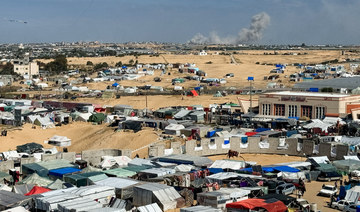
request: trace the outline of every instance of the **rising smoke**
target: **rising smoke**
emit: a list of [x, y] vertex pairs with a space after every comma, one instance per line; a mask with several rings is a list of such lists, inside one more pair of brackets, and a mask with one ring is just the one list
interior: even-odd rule
[[258, 14], [257, 14], [252, 17], [250, 27], [241, 29], [237, 36], [233, 36], [221, 37], [215, 32], [211, 32], [208, 37], [205, 36], [200, 33], [197, 33], [190, 41], [190, 43], [199, 44], [241, 44], [254, 42], [259, 40], [262, 38], [263, 32], [269, 24], [270, 22], [270, 17], [267, 13], [263, 12]]

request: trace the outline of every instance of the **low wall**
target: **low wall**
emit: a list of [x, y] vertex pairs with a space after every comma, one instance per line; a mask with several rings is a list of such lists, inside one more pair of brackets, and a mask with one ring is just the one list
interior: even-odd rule
[[[286, 148], [279, 147], [280, 142], [280, 138], [267, 138], [268, 148], [263, 148], [258, 144], [261, 142], [260, 137], [248, 137], [248, 142], [245, 144], [241, 144], [241, 138], [235, 137], [230, 138], [230, 142], [228, 145], [224, 145], [224, 138], [220, 137], [214, 137], [212, 142], [207, 138], [203, 139], [200, 141], [192, 140], [186, 141], [185, 148], [186, 154], [198, 156], [205, 156], [221, 154], [226, 154], [231, 149], [240, 153], [261, 154], [273, 154], [297, 156], [314, 156], [313, 152], [315, 144], [313, 140], [300, 140], [296, 138], [285, 138]], [[344, 156], [348, 154], [349, 148], [347, 145], [330, 143], [319, 143], [319, 152], [316, 156], [326, 156], [330, 159], [334, 159], [338, 160], [343, 159]], [[149, 155], [153, 157], [164, 155], [164, 150], [162, 145], [156, 145], [149, 148]], [[181, 147], [179, 143], [173, 142], [177, 144], [172, 144], [172, 148], [174, 148], [173, 154], [180, 154], [177, 152], [181, 152]], [[331, 158], [331, 151], [334, 145], [336, 146], [336, 158]]]
[[7, 160], [9, 161], [4, 161], [0, 162], [0, 171], [4, 172], [9, 173], [9, 169], [14, 169], [14, 161], [12, 160]]
[[122, 155], [130, 157], [131, 155], [131, 150], [110, 149], [101, 149], [99, 150], [88, 150], [82, 151], [82, 159], [88, 162], [88, 164], [95, 165], [101, 164], [100, 163], [103, 155], [104, 156], [122, 156]]

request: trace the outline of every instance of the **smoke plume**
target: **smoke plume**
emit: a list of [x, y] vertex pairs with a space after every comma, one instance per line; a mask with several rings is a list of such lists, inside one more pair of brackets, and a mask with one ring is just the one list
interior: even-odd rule
[[190, 43], [199, 44], [241, 44], [254, 42], [259, 40], [262, 38], [263, 32], [266, 29], [270, 22], [270, 17], [267, 13], [263, 12], [258, 14], [257, 14], [252, 17], [250, 27], [248, 28], [244, 28], [240, 30], [237, 36], [233, 36], [221, 37], [215, 32], [211, 32], [207, 37], [201, 34], [202, 33], [197, 33], [190, 41]]

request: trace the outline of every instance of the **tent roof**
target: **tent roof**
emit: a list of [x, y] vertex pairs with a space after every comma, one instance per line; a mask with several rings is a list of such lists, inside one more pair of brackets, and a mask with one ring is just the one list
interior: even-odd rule
[[27, 193], [23, 195], [28, 196], [37, 194], [41, 194], [46, 192], [51, 191], [50, 189], [38, 186], [35, 186]]
[[33, 173], [33, 174], [20, 181], [19, 184], [35, 184], [39, 186], [46, 186], [54, 182], [48, 178], [42, 177], [37, 174], [38, 173]]
[[127, 170], [125, 169], [119, 168], [115, 168], [117, 169], [110, 169], [102, 172], [106, 173], [104, 174], [112, 175], [118, 177], [128, 177], [132, 176], [136, 174], [136, 172]]
[[248, 199], [237, 202], [231, 203], [226, 204], [226, 208], [230, 208], [249, 209], [263, 208], [265, 209], [269, 212], [283, 212], [287, 211], [287, 208], [284, 203], [276, 199], [266, 199], [268, 200], [260, 199], [256, 199], [252, 198], [254, 199]]
[[30, 197], [24, 196], [24, 195], [11, 192], [2, 190], [0, 190], [0, 205], [3, 206], [7, 207], [11, 207], [21, 204], [21, 202], [31, 199]]
[[79, 169], [71, 167], [67, 167], [63, 168], [55, 169], [49, 171], [49, 175], [53, 175], [55, 176], [62, 177], [63, 175], [81, 171], [81, 169]]

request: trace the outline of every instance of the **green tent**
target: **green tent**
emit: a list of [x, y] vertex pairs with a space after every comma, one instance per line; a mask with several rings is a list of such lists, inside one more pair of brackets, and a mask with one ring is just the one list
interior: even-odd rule
[[101, 113], [94, 113], [96, 114], [92, 114], [89, 118], [89, 122], [91, 122], [100, 123], [104, 121], [106, 117], [105, 114]]
[[25, 178], [18, 183], [19, 184], [35, 184], [42, 187], [48, 186], [49, 184], [53, 183], [53, 181], [46, 177], [42, 177], [37, 174], [38, 173], [33, 173], [33, 174]]

